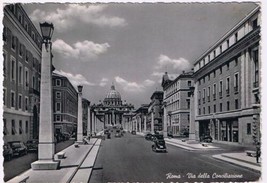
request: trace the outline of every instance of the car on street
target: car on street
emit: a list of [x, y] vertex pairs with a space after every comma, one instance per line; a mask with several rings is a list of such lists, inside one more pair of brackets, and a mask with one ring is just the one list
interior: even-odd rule
[[12, 159], [13, 155], [13, 151], [10, 145], [8, 144], [4, 144], [3, 147], [3, 153], [4, 159], [9, 161], [10, 160]]
[[107, 134], [107, 139], [111, 139], [111, 133], [109, 131]]
[[115, 136], [116, 137], [121, 137], [122, 136], [120, 130], [117, 130]]
[[8, 142], [8, 143], [12, 149], [13, 150], [13, 154], [14, 156], [17, 155], [17, 156], [26, 155], [28, 153], [26, 145], [22, 142], [20, 141], [10, 141], [12, 142]]
[[134, 129], [131, 133], [132, 135], [136, 135], [136, 131]]
[[152, 146], [152, 150], [155, 152], [167, 152], [166, 145], [165, 144], [165, 140], [163, 139], [158, 139], [156, 140], [155, 140], [153, 145]]
[[26, 143], [26, 144], [28, 151], [38, 151], [38, 139], [30, 139], [32, 140], [28, 140]]
[[153, 139], [153, 135], [150, 133], [148, 133], [145, 135], [145, 139], [148, 140], [152, 140]]
[[211, 143], [213, 139], [212, 138], [210, 135], [205, 135], [200, 137], [200, 141], [203, 142]]

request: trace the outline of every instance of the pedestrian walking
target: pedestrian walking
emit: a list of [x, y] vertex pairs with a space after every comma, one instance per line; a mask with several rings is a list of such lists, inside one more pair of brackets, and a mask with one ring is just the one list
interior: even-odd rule
[[257, 142], [256, 147], [256, 162], [259, 163], [259, 159], [261, 155], [261, 153], [260, 142]]

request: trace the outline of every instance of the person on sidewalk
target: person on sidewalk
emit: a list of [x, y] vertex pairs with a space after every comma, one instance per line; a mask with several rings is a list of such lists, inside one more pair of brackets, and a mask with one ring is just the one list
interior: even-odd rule
[[261, 155], [261, 153], [260, 142], [257, 142], [256, 147], [256, 162], [259, 163], [259, 159]]

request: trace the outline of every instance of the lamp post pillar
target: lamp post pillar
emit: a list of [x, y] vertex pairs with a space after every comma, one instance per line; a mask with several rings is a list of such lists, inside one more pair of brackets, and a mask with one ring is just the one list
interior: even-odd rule
[[42, 44], [42, 58], [41, 75], [41, 79], [40, 112], [39, 134], [38, 155], [38, 161], [32, 162], [31, 166], [33, 170], [50, 170], [57, 169], [59, 165], [59, 161], [54, 161], [55, 147], [54, 134], [53, 113], [52, 108], [53, 110], [52, 95], [52, 61], [51, 46], [51, 42], [46, 42]]
[[164, 137], [167, 137], [167, 113], [166, 106], [166, 102], [164, 102], [164, 114], [163, 127], [163, 133]]
[[82, 113], [82, 109], [83, 111], [82, 106], [82, 86], [78, 86], [78, 115], [77, 130], [77, 143], [83, 143], [83, 128]]
[[154, 131], [154, 111], [152, 107], [151, 118], [151, 132], [153, 135]]
[[91, 109], [89, 105], [88, 107], [88, 118], [87, 131], [87, 136], [90, 136], [91, 132]]

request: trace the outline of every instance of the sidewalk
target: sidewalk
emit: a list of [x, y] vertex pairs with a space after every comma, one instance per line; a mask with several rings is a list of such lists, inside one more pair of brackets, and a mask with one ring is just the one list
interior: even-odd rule
[[225, 153], [211, 156], [213, 157], [213, 158], [224, 161], [228, 162], [232, 164], [238, 165], [244, 167], [254, 170], [259, 171], [260, 173], [261, 169], [261, 163], [256, 163], [256, 159], [257, 158], [248, 156], [245, 152], [242, 152], [238, 153]]
[[[78, 170], [82, 163], [90, 160], [93, 161], [95, 160], [99, 147], [100, 142], [101, 144], [101, 139], [92, 138], [90, 141], [89, 145], [81, 145], [77, 148], [76, 149], [74, 145], [72, 145], [67, 148], [63, 150], [61, 150], [65, 152], [65, 158], [60, 160], [60, 165], [59, 169], [55, 170], [34, 170], [30, 169], [27, 171], [23, 173], [8, 181], [7, 183], [16, 183], [20, 182], [23, 178], [28, 177], [27, 182], [27, 183], [31, 183], [54, 182], [63, 183], [71, 182], [76, 173], [79, 172]], [[88, 174], [86, 175], [90, 177], [90, 173], [86, 173]], [[90, 164], [92, 167], [93, 169], [93, 164]], [[94, 147], [98, 146], [98, 148]]]

